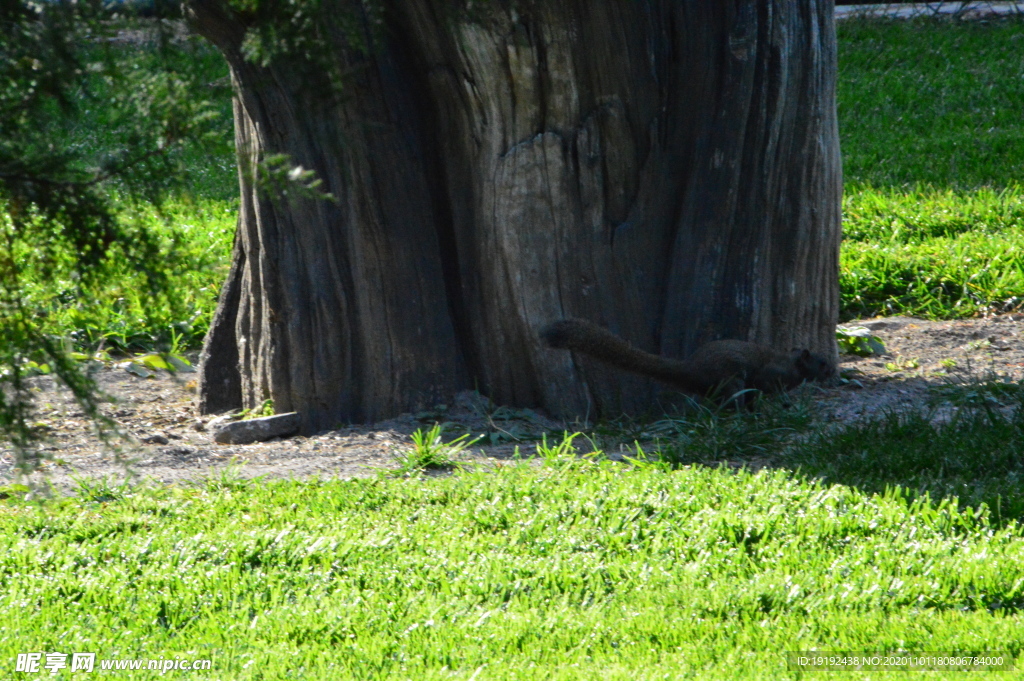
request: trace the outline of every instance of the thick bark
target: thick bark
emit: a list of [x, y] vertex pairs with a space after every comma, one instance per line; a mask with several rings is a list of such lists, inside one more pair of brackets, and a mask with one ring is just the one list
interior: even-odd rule
[[[245, 22], [210, 0], [191, 0], [192, 25], [225, 51], [236, 83], [236, 136], [242, 160], [241, 290], [235, 310], [223, 295], [217, 320], [234, 325], [242, 400], [249, 407], [271, 396], [278, 411], [299, 410], [307, 431], [343, 422], [376, 419], [444, 400], [462, 387], [478, 388], [501, 404], [542, 406], [557, 414], [614, 413], [649, 408], [658, 386], [540, 346], [536, 329], [567, 315], [594, 319], [645, 349], [680, 358], [713, 338], [743, 338], [785, 348], [800, 346], [834, 356], [841, 179], [834, 96], [835, 44], [832, 3], [815, 0], [737, 0], [733, 2], [602, 0], [489, 4], [470, 17], [453, 10], [451, 0], [393, 0], [386, 3], [384, 36], [364, 33], [369, 50], [351, 50], [341, 30], [331, 49], [346, 77], [344, 98], [319, 97], [292, 59], [257, 68], [240, 56]], [[338, 202], [262, 198], [253, 185], [256, 159], [280, 152], [317, 173]], [[209, 376], [229, 353], [217, 356], [215, 324], [203, 370]], [[339, 1], [338, 15], [359, 16], [361, 4]]]

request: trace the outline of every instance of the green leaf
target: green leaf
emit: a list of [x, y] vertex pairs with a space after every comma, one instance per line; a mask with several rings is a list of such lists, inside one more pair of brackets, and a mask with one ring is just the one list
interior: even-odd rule
[[47, 375], [51, 373], [51, 367], [45, 363], [39, 363], [30, 360], [24, 363], [24, 372], [29, 376]]
[[871, 334], [870, 330], [865, 327], [840, 327], [836, 331], [836, 337], [840, 352], [847, 354], [855, 354], [861, 356], [870, 356], [885, 353], [885, 347], [880, 338]]
[[157, 370], [161, 369], [171, 371], [173, 371], [173, 366], [160, 355], [155, 353], [144, 355], [145, 356], [136, 357], [135, 361], [142, 364], [150, 369]]

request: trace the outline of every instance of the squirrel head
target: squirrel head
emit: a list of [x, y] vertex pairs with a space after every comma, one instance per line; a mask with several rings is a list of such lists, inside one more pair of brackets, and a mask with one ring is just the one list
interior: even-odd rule
[[807, 380], [821, 381], [829, 379], [833, 377], [835, 373], [835, 367], [826, 359], [804, 348], [799, 350], [794, 350], [795, 355], [794, 363], [801, 376]]

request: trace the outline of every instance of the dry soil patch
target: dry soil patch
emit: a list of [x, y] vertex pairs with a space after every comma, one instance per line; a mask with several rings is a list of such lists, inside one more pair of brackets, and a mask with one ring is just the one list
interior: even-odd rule
[[[195, 375], [181, 374], [144, 379], [117, 368], [105, 368], [96, 375], [101, 389], [116, 399], [103, 407], [135, 441], [120, 451], [137, 475], [165, 485], [227, 474], [245, 478], [360, 477], [398, 466], [397, 457], [411, 448], [410, 434], [438, 419], [475, 432], [491, 432], [499, 443], [473, 447], [469, 459], [496, 465], [514, 456], [517, 446], [525, 456], [535, 452], [534, 438], [543, 433], [580, 430], [579, 424], [562, 423], [530, 410], [497, 409], [475, 394], [463, 393], [446, 410], [406, 415], [376, 424], [342, 428], [308, 437], [296, 437], [246, 445], [221, 445], [214, 443], [204, 418], [196, 417], [189, 382]], [[1021, 341], [1024, 315], [1007, 315], [983, 319], [936, 322], [898, 317], [850, 323], [868, 326], [886, 344], [887, 354], [869, 358], [842, 356], [840, 368], [852, 380], [842, 387], [804, 387], [827, 420], [844, 421], [873, 416], [882, 410], [914, 408], [924, 405], [931, 387], [988, 377], [1017, 381], [1024, 379], [1024, 346]], [[47, 376], [33, 379], [38, 420], [46, 424], [52, 437], [44, 448], [52, 460], [45, 465], [44, 475], [59, 488], [72, 488], [75, 476], [121, 480], [125, 466], [93, 434], [92, 427], [67, 392]], [[14, 456], [10, 450], [0, 450], [0, 485], [14, 480]]]

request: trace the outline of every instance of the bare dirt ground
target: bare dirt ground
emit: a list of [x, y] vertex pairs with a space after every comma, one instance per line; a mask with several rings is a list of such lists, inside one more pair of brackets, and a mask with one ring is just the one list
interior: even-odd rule
[[[299, 478], [316, 475], [326, 478], [365, 477], [398, 465], [398, 457], [412, 448], [410, 434], [439, 420], [475, 433], [488, 432], [494, 444], [479, 443], [464, 458], [495, 465], [514, 456], [517, 447], [524, 456], [533, 455], [539, 434], [581, 430], [582, 425], [558, 422], [532, 410], [497, 408], [475, 393], [461, 393], [450, 406], [418, 414], [409, 414], [376, 424], [338, 429], [308, 437], [294, 437], [247, 445], [216, 445], [206, 419], [195, 414], [190, 386], [195, 374], [165, 374], [155, 378], [140, 378], [118, 368], [107, 367], [96, 374], [101, 389], [112, 397], [104, 409], [134, 441], [123, 445], [120, 454], [135, 475], [163, 485], [226, 475], [242, 477]], [[872, 357], [841, 356], [840, 370], [851, 381], [839, 387], [804, 386], [824, 420], [841, 422], [867, 417], [888, 409], [906, 409], [924, 405], [930, 389], [944, 384], [989, 378], [1017, 381], [1024, 379], [1024, 315], [1005, 315], [983, 319], [935, 322], [901, 317], [873, 319], [848, 324], [866, 326], [885, 342], [886, 354]], [[125, 464], [93, 434], [93, 428], [67, 392], [48, 377], [33, 378], [38, 422], [45, 425], [51, 437], [44, 450], [50, 458], [40, 475], [61, 490], [74, 488], [76, 478], [101, 479], [116, 482], [125, 478]], [[0, 486], [15, 481], [13, 451], [0, 449]]]

